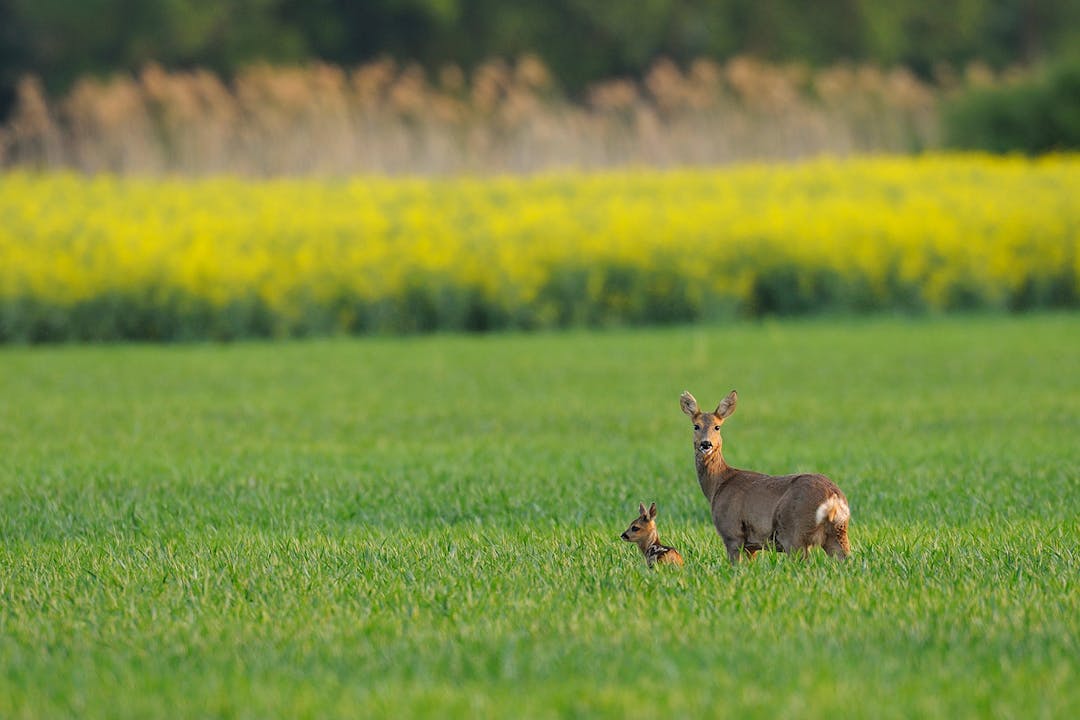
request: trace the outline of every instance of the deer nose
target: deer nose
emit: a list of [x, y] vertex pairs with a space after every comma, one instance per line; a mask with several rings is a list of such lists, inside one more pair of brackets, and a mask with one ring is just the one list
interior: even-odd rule
[[622, 539], [627, 540], [629, 539], [627, 535], [627, 532], [623, 532], [621, 536]]
[[708, 449], [712, 447], [712, 442], [708, 440], [704, 440], [700, 442], [699, 446], [703, 449]]

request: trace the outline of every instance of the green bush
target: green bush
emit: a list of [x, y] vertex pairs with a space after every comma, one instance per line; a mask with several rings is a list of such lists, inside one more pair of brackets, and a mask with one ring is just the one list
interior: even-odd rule
[[1080, 57], [1055, 65], [1030, 80], [1002, 87], [975, 89], [964, 94], [946, 107], [943, 118], [946, 144], [951, 148], [984, 150], [1000, 153], [1018, 151], [1033, 154], [1055, 151], [1080, 149]]

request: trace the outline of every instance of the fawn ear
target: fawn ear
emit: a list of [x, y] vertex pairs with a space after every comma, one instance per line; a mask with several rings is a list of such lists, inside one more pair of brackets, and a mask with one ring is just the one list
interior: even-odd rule
[[643, 503], [639, 503], [639, 515], [643, 517], [647, 517], [647, 511]]
[[689, 416], [693, 417], [699, 414], [699, 410], [697, 401], [691, 393], [685, 390], [680, 397], [680, 404], [683, 412]]
[[737, 394], [735, 390], [732, 390], [718, 405], [715, 413], [719, 418], [724, 419], [728, 417], [734, 412], [737, 402]]
[[656, 518], [657, 512], [657, 507], [655, 502], [652, 502], [648, 510], [647, 519], [652, 520]]

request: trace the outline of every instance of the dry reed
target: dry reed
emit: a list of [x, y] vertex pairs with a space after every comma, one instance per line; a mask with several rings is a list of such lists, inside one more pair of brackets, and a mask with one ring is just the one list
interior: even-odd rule
[[[580, 102], [570, 101], [558, 91], [546, 67], [532, 56], [514, 62], [490, 61], [468, 75], [452, 65], [431, 76], [418, 66], [380, 61], [349, 70], [323, 64], [286, 68], [252, 65], [227, 82], [206, 71], [170, 72], [151, 65], [135, 76], [80, 80], [64, 97], [50, 101], [32, 76], [20, 82], [15, 112], [0, 130], [0, 167], [67, 168], [87, 173], [276, 176], [390, 174], [525, 173], [561, 168], [593, 169], [632, 165], [664, 167], [706, 165], [752, 160], [790, 160], [826, 154], [840, 156], [871, 152], [904, 152], [938, 145], [937, 108], [945, 89], [919, 80], [904, 69], [840, 66], [817, 70], [798, 65], [772, 65], [742, 57], [722, 64], [700, 59], [684, 69], [667, 60], [658, 61], [641, 80], [613, 79], [590, 87]], [[970, 82], [995, 82], [982, 68], [968, 73]]]

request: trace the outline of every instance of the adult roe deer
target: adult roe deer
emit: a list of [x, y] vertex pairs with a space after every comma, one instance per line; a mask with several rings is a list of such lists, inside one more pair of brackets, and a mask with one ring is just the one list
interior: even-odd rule
[[836, 484], [822, 474], [797, 474], [777, 476], [733, 468], [726, 463], [722, 455], [721, 425], [735, 410], [737, 394], [733, 389], [710, 414], [701, 412], [693, 395], [684, 391], [679, 399], [683, 412], [691, 417], [694, 427], [695, 464], [701, 490], [710, 502], [713, 522], [725, 545], [730, 562], [737, 563], [744, 549], [751, 557], [769, 542], [782, 552], [797, 552], [805, 557], [812, 547], [822, 547], [831, 556], [844, 561], [850, 552], [847, 530], [850, 512], [846, 497]]
[[683, 560], [678, 551], [673, 548], [660, 543], [655, 521], [658, 510], [654, 501], [647, 510], [643, 503], [639, 503], [639, 517], [631, 523], [629, 527], [621, 536], [623, 540], [636, 543], [641, 551], [650, 569], [657, 563], [683, 565]]

